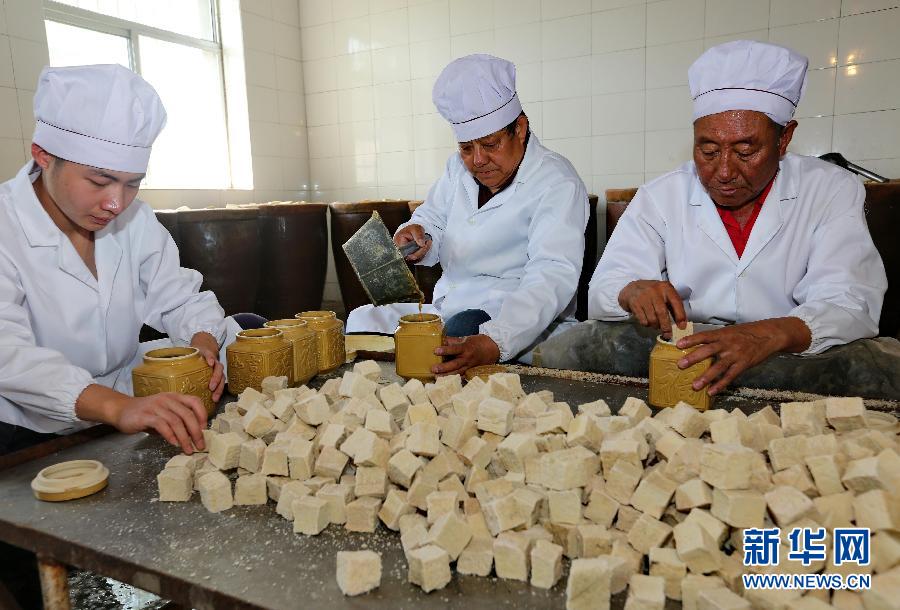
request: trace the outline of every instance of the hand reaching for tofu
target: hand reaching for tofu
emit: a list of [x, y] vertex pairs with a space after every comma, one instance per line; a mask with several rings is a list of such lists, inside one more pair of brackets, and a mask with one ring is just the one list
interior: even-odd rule
[[809, 328], [799, 318], [785, 317], [734, 325], [710, 331], [696, 333], [677, 341], [677, 347], [681, 349], [697, 347], [694, 351], [679, 360], [677, 364], [680, 369], [685, 369], [707, 358], [714, 357], [715, 361], [704, 373], [693, 381], [692, 386], [696, 392], [709, 385], [708, 393], [713, 396], [726, 388], [740, 373], [762, 362], [777, 352], [801, 352], [808, 348], [811, 338]]
[[626, 285], [619, 294], [618, 300], [621, 307], [632, 314], [642, 326], [657, 328], [665, 335], [670, 334], [672, 329], [671, 321], [673, 316], [678, 327], [683, 329], [687, 321], [687, 317], [682, 299], [670, 282], [666, 281], [644, 280], [637, 280]]
[[493, 364], [499, 361], [500, 351], [496, 343], [487, 335], [478, 334], [466, 337], [445, 337], [443, 346], [436, 349], [434, 354], [442, 356], [453, 356], [452, 359], [432, 367], [432, 372], [437, 375], [462, 374], [469, 368], [482, 365]]
[[399, 248], [414, 241], [420, 248], [404, 258], [411, 262], [416, 262], [422, 259], [428, 253], [433, 243], [428, 239], [422, 226], [417, 224], [411, 224], [398, 231], [394, 236], [393, 241]]
[[75, 408], [76, 416], [81, 420], [110, 424], [121, 432], [128, 434], [145, 431], [157, 433], [171, 444], [180, 447], [184, 453], [190, 455], [196, 450], [204, 450], [203, 431], [207, 422], [207, 414], [201, 400], [194, 396], [169, 392], [138, 398], [129, 396], [97, 384], [90, 384], [76, 400]]

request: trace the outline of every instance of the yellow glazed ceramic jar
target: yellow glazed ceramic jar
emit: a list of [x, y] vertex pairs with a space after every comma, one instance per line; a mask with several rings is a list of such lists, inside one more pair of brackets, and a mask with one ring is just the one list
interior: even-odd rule
[[315, 330], [317, 337], [318, 373], [325, 373], [335, 369], [345, 363], [346, 357], [345, 344], [343, 330], [343, 322], [337, 318], [335, 312], [329, 311], [307, 311], [298, 314], [294, 317], [306, 321], [310, 329]]
[[289, 385], [293, 383], [293, 345], [278, 328], [262, 328], [238, 331], [236, 340], [226, 348], [228, 368], [228, 385], [230, 393], [237, 395], [249, 386], [261, 392], [261, 381], [268, 376], [287, 376]]
[[264, 327], [280, 329], [284, 335], [293, 345], [293, 358], [294, 384], [299, 385], [307, 383], [318, 371], [318, 360], [317, 337], [315, 331], [311, 330], [305, 320], [295, 319], [280, 319], [266, 322]]
[[149, 350], [143, 357], [143, 363], [133, 369], [132, 374], [134, 396], [139, 397], [147, 396], [163, 392], [174, 392], [196, 396], [201, 399], [208, 415], [212, 415], [216, 408], [209, 385], [213, 371], [200, 354], [196, 347], [171, 347]]
[[649, 377], [649, 403], [656, 407], [674, 407], [680, 400], [700, 410], [706, 410], [712, 405], [713, 399], [707, 392], [705, 388], [696, 392], [692, 387], [692, 382], [712, 365], [711, 359], [706, 359], [684, 370], [678, 368], [677, 363], [680, 359], [692, 352], [696, 347], [682, 350], [660, 336], [650, 354]]
[[443, 343], [443, 325], [440, 317], [434, 314], [409, 314], [401, 317], [395, 335], [395, 355], [396, 371], [399, 376], [409, 379], [413, 378], [423, 381], [434, 379], [434, 375], [431, 371], [431, 367], [442, 362], [441, 356], [435, 355], [433, 351]]

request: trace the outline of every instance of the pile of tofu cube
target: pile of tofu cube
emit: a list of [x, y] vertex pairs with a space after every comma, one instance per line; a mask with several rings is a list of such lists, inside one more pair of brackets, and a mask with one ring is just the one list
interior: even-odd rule
[[[525, 581], [544, 589], [556, 586], [568, 558], [567, 609], [608, 608], [610, 596], [628, 588], [627, 610], [663, 609], [666, 598], [680, 600], [686, 610], [763, 608], [793, 610], [900, 609], [900, 445], [896, 421], [876, 425], [859, 397], [780, 404], [780, 415], [769, 406], [750, 415], [720, 409], [701, 412], [686, 404], [653, 412], [641, 399], [628, 398], [614, 415], [602, 399], [572, 408], [546, 391], [525, 394], [517, 374], [500, 373], [463, 384], [459, 376], [440, 377], [433, 383], [380, 384], [380, 365], [365, 360], [339, 378], [326, 381], [319, 390], [286, 387], [286, 378], [266, 378], [260, 392], [247, 388], [205, 431], [206, 453], [174, 456], [158, 476], [161, 501], [188, 501], [196, 489], [208, 511], [273, 502], [277, 514], [291, 521], [296, 534], [315, 536], [332, 524], [357, 532], [374, 532], [378, 523], [399, 533], [411, 582], [427, 592], [445, 587], [456, 573]], [[807, 566], [787, 560], [787, 535], [793, 527], [855, 527], [871, 528], [872, 561], [867, 567], [819, 561]], [[870, 591], [744, 591], [741, 574], [750, 573], [871, 573], [873, 586]], [[380, 585], [381, 557], [370, 550], [337, 554], [337, 579], [344, 594], [358, 595]], [[744, 528], [781, 527], [781, 563], [775, 567], [755, 568], [742, 565]], [[226, 473], [237, 470], [234, 486]]]

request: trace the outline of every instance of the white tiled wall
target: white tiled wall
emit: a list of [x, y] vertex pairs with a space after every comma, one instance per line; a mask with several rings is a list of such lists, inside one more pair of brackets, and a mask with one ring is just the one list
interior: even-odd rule
[[519, 93], [534, 130], [547, 145], [570, 157], [590, 190], [602, 196], [606, 188], [634, 186], [667, 171], [691, 156], [691, 104], [687, 84], [687, 67], [709, 46], [738, 38], [767, 40], [793, 47], [811, 58], [808, 88], [797, 115], [800, 123], [792, 149], [803, 154], [820, 154], [834, 150], [874, 170], [900, 179], [900, 2], [893, 0], [364, 0], [299, 0], [304, 82], [306, 86], [312, 182], [319, 198], [423, 197], [455, 148], [451, 133], [430, 102], [431, 87], [437, 74], [451, 59], [469, 53], [486, 51], [517, 63]]

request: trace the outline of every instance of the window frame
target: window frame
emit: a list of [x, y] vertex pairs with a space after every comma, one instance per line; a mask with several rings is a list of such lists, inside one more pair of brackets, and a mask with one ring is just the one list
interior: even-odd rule
[[[226, 81], [219, 6], [219, 0], [210, 0], [210, 16], [212, 27], [212, 40], [198, 38], [73, 6], [52, 0], [45, 0], [43, 15], [44, 20], [126, 38], [129, 42], [128, 46], [131, 69], [138, 74], [142, 75], [139, 38], [145, 36], [167, 42], [199, 49], [216, 54], [224, 115], [224, 124], [226, 144], [228, 152], [228, 172], [226, 189], [235, 189], [232, 147], [232, 136], [230, 127], [228, 89]], [[157, 190], [171, 190], [176, 187], [150, 185], [142, 187]]]

